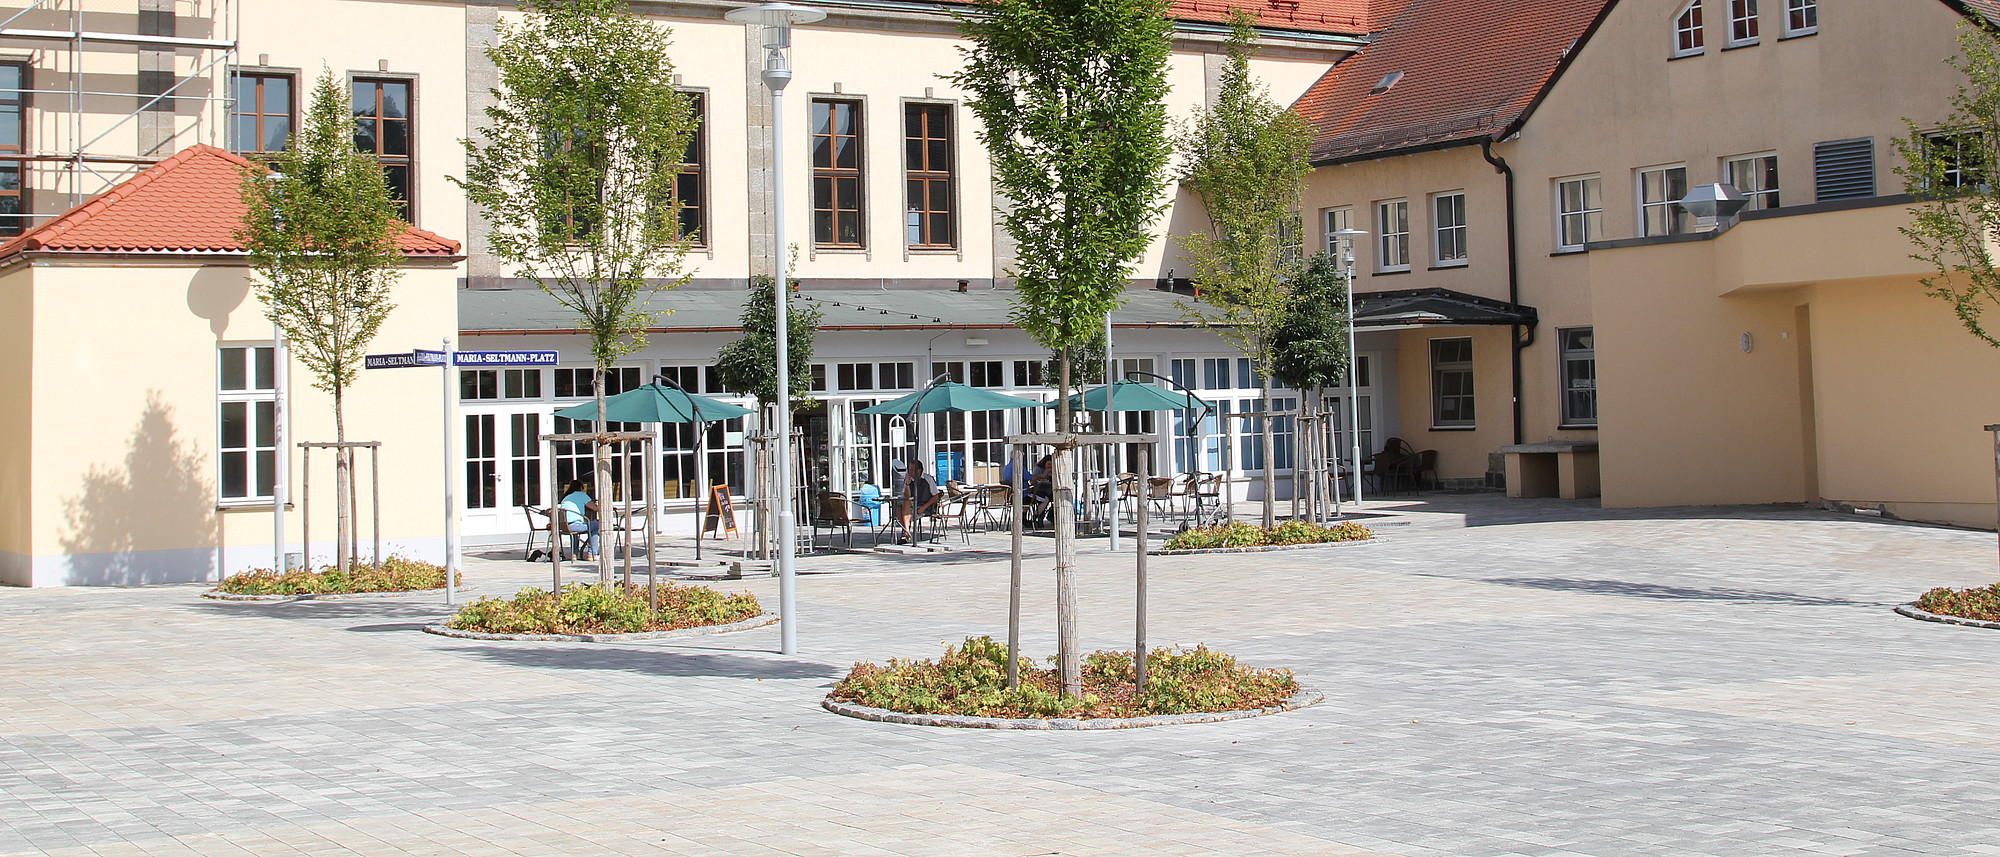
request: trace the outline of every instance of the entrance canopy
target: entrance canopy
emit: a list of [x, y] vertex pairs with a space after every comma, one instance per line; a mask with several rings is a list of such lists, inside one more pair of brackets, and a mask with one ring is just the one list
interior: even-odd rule
[[[688, 393], [661, 384], [648, 384], [607, 398], [605, 417], [607, 421], [624, 422], [654, 422], [675, 423], [706, 422], [739, 417], [752, 413], [749, 409], [718, 400]], [[598, 418], [597, 404], [592, 401], [555, 411], [555, 415], [575, 420], [594, 421]]]
[[1355, 325], [1356, 329], [1402, 329], [1475, 325], [1535, 325], [1538, 312], [1532, 307], [1440, 288], [1430, 288], [1379, 292], [1355, 293]]

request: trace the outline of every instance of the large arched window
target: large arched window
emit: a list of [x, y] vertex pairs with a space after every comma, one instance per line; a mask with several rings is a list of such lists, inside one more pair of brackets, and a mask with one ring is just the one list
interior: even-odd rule
[[1703, 53], [1703, 0], [1693, 0], [1680, 11], [1675, 20], [1674, 56], [1685, 56]]

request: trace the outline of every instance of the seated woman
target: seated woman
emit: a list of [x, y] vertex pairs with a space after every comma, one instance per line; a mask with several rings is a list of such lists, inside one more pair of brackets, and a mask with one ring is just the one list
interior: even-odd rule
[[598, 556], [600, 548], [600, 523], [596, 518], [598, 503], [589, 494], [590, 484], [584, 480], [577, 479], [570, 481], [564, 490], [564, 495], [561, 501], [567, 531], [572, 534], [581, 535], [587, 534], [587, 549], [576, 561], [588, 562]]
[[1052, 470], [1053, 455], [1044, 455], [1037, 463], [1029, 475], [1023, 491], [1023, 499], [1028, 508], [1028, 522], [1039, 527], [1049, 522], [1053, 505]]

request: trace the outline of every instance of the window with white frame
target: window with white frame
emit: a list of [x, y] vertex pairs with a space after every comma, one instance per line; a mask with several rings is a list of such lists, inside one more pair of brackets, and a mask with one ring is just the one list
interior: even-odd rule
[[1757, 0], [1728, 0], [1729, 7], [1730, 47], [1757, 43], [1759, 29]]
[[1474, 388], [1472, 340], [1467, 338], [1431, 339], [1431, 357], [1433, 426], [1439, 428], [1468, 428], [1474, 426]]
[[1791, 36], [1809, 35], [1817, 32], [1817, 0], [1787, 0], [1785, 34]]
[[1693, 0], [1682, 8], [1675, 19], [1674, 56], [1688, 56], [1702, 53], [1704, 49], [1703, 26], [1703, 0]]
[[1778, 165], [1776, 154], [1761, 154], [1726, 159], [1724, 166], [1724, 182], [1732, 185], [1745, 195], [1747, 202], [1744, 210], [1759, 210], [1776, 208], [1780, 206]]
[[270, 501], [275, 491], [278, 445], [275, 347], [268, 345], [224, 345], [219, 348], [218, 375], [218, 427], [219, 499], [224, 503]]
[[1432, 196], [1433, 230], [1434, 235], [1433, 248], [1435, 265], [1443, 266], [1454, 266], [1467, 264], [1467, 224], [1465, 195], [1462, 191], [1448, 192]]
[[1639, 210], [1640, 233], [1643, 237], [1684, 233], [1691, 230], [1693, 216], [1678, 202], [1689, 193], [1686, 166], [1677, 165], [1638, 170]]
[[1343, 238], [1338, 233], [1352, 228], [1353, 209], [1348, 207], [1325, 209], [1322, 213], [1325, 227], [1324, 240], [1325, 251], [1337, 262], [1343, 261], [1343, 250], [1351, 249], [1351, 238]]
[[1603, 236], [1603, 208], [1600, 176], [1583, 176], [1557, 180], [1558, 226], [1557, 244], [1559, 249], [1566, 250], [1580, 249], [1589, 242]]
[[1391, 200], [1376, 203], [1377, 218], [1378, 252], [1376, 270], [1380, 272], [1409, 270], [1410, 265], [1408, 200]]
[[1597, 426], [1597, 399], [1595, 381], [1594, 330], [1590, 327], [1559, 329], [1562, 395], [1562, 424], [1566, 426]]

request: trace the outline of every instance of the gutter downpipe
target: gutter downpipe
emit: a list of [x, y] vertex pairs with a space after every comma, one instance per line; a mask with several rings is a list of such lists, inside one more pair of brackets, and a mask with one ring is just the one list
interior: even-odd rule
[[[1504, 178], [1505, 190], [1508, 273], [1508, 302], [1517, 307], [1520, 303], [1520, 291], [1516, 215], [1516, 185], [1514, 172], [1504, 159], [1494, 155], [1492, 151], [1493, 139], [1485, 138], [1480, 143], [1482, 157]], [[1513, 445], [1524, 444], [1524, 419], [1521, 399], [1523, 386], [1522, 351], [1534, 342], [1534, 327], [1527, 327], [1529, 339], [1524, 343], [1521, 338], [1523, 324], [1510, 325]]]

